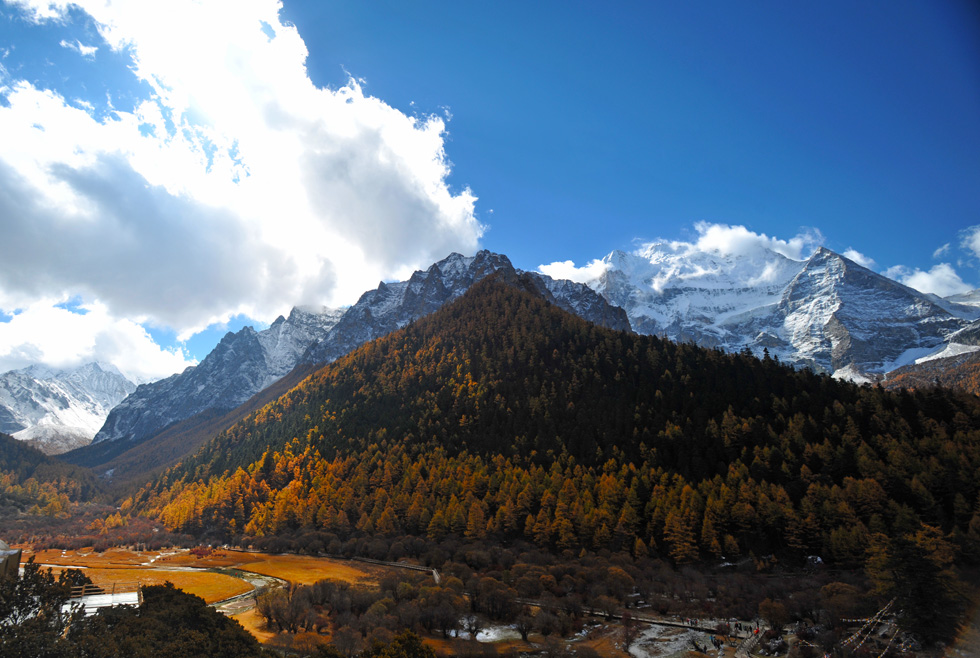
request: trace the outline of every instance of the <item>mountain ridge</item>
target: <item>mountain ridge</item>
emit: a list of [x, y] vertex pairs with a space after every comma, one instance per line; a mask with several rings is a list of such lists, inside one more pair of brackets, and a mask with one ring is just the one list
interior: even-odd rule
[[955, 334], [980, 318], [977, 306], [928, 296], [876, 273], [822, 246], [806, 259], [797, 261], [770, 249], [758, 248], [739, 254], [702, 250], [674, 243], [654, 243], [631, 253], [616, 251], [602, 259], [603, 271], [585, 282], [610, 301], [625, 308], [635, 331], [732, 351], [748, 348], [759, 355], [764, 349], [788, 363], [863, 381], [942, 348]]
[[595, 321], [628, 330], [628, 320], [621, 310], [612, 308], [594, 292], [580, 284], [556, 284], [548, 277], [535, 273], [520, 273], [505, 256], [483, 250], [470, 258], [454, 253], [403, 282], [381, 283], [376, 289], [363, 293], [357, 303], [343, 311], [295, 307], [287, 318], [280, 317], [266, 330], [257, 332], [251, 327], [227, 334], [199, 365], [161, 381], [139, 387], [136, 392], [113, 409], [93, 443], [116, 440], [143, 441], [179, 422], [210, 409], [222, 411], [232, 410], [285, 375], [300, 363], [313, 364], [330, 362], [369, 340], [382, 336], [430, 313], [463, 293], [474, 282], [494, 272], [504, 271], [510, 276], [527, 275], [556, 303], [577, 310]]
[[923, 295], [822, 247], [802, 261], [765, 248], [738, 254], [680, 249], [676, 243], [657, 243], [631, 253], [618, 251], [606, 256], [604, 272], [584, 285], [514, 268], [506, 256], [484, 250], [468, 257], [455, 253], [400, 282], [382, 282], [345, 311], [294, 308], [288, 318], [279, 317], [268, 329], [257, 333], [251, 326], [227, 335], [197, 367], [139, 389], [111, 412], [94, 440], [144, 440], [185, 419], [210, 409], [231, 410], [287, 373], [294, 365], [329, 363], [360, 345], [427, 315], [456, 298], [489, 273], [504, 271], [510, 276], [525, 275], [553, 303], [601, 325], [647, 333], [735, 352], [748, 348], [759, 356], [765, 350], [786, 363], [859, 381], [872, 381], [890, 370], [945, 348], [952, 337], [980, 324], [980, 306]]
[[93, 362], [69, 369], [59, 369], [36, 365], [0, 374], [0, 430], [32, 445], [49, 454], [62, 453], [90, 442], [104, 423], [111, 410], [136, 389], [136, 385], [128, 380], [114, 366]]

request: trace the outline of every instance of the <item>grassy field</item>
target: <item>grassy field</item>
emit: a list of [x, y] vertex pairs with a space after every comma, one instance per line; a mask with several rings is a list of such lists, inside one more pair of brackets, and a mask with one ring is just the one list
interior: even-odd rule
[[[348, 561], [297, 555], [276, 555], [242, 551], [220, 550], [199, 558], [186, 550], [170, 550], [159, 552], [137, 552], [116, 548], [97, 553], [88, 548], [75, 551], [47, 550], [35, 553], [25, 549], [23, 560], [34, 555], [37, 562], [61, 567], [82, 567], [94, 583], [106, 588], [115, 583], [139, 581], [143, 585], [160, 584], [169, 581], [182, 590], [200, 596], [210, 603], [226, 599], [252, 590], [251, 584], [232, 576], [202, 570], [213, 568], [233, 568], [277, 578], [293, 583], [307, 585], [322, 579], [338, 580], [361, 586], [374, 586], [392, 568]], [[289, 649], [297, 642], [310, 648], [329, 639], [329, 635], [302, 634], [298, 637], [275, 633], [266, 628], [264, 620], [253, 607], [230, 615], [262, 643]], [[604, 658], [629, 658], [617, 645], [617, 637], [606, 629], [582, 638], [572, 645], [589, 646]], [[519, 640], [505, 640], [480, 646], [480, 652], [485, 655], [514, 653], [543, 646], [543, 638], [534, 635], [530, 646]], [[461, 647], [460, 640], [428, 637], [423, 640], [441, 656], [454, 656]]]
[[[278, 555], [243, 551], [221, 550], [199, 557], [184, 548], [155, 552], [136, 552], [115, 547], [98, 554], [91, 549], [69, 550], [47, 550], [34, 553], [25, 549], [23, 560], [34, 555], [37, 562], [62, 567], [81, 567], [96, 584], [105, 587], [118, 583], [139, 581], [142, 585], [172, 583], [180, 589], [202, 597], [210, 604], [253, 590], [252, 585], [232, 576], [204, 571], [208, 569], [235, 568], [303, 585], [312, 584], [321, 579], [339, 580], [360, 586], [374, 587], [391, 568], [358, 562], [298, 555]], [[243, 612], [227, 611], [262, 643], [286, 649], [305, 647], [310, 648], [329, 639], [329, 635], [300, 634], [302, 637], [276, 633], [266, 628], [264, 619], [246, 602], [242, 602]], [[573, 642], [571, 646], [588, 646], [603, 658], [630, 658], [619, 646], [618, 633], [606, 627], [591, 632]], [[544, 638], [533, 634], [530, 645], [518, 640], [505, 640], [479, 646], [482, 655], [509, 654], [544, 646]], [[441, 656], [452, 656], [462, 649], [473, 652], [474, 646], [463, 647], [462, 640], [428, 637], [423, 640]], [[662, 639], [647, 647], [655, 653], [657, 644], [669, 645], [672, 633], [665, 633]], [[725, 658], [734, 651], [726, 648]]]
[[23, 557], [24, 562], [33, 555], [38, 563], [60, 566], [94, 569], [136, 569], [145, 570], [168, 569], [176, 567], [217, 568], [235, 568], [278, 578], [299, 584], [310, 584], [322, 579], [334, 579], [364, 586], [376, 585], [386, 568], [362, 563], [299, 555], [277, 555], [251, 552], [220, 550], [203, 557], [198, 557], [185, 550], [174, 550], [159, 552], [136, 552], [120, 548], [113, 548], [100, 553], [87, 549], [63, 551], [59, 549], [44, 550], [35, 553], [26, 548]]
[[263, 555], [261, 559], [240, 564], [238, 568], [300, 584], [308, 585], [324, 579], [338, 580], [364, 586], [377, 585], [381, 571], [378, 567], [362, 567], [358, 564], [321, 558], [313, 558], [305, 556], [282, 555], [276, 556]]
[[327, 558], [298, 555], [274, 555], [270, 554], [238, 551], [217, 551], [211, 555], [199, 558], [185, 551], [176, 554], [163, 557], [159, 560], [160, 566], [231, 567], [277, 578], [298, 584], [312, 584], [321, 579], [330, 579], [343, 581], [364, 586], [376, 585], [385, 569], [367, 564]]
[[213, 568], [239, 567], [244, 561], [251, 560], [257, 555], [263, 556], [266, 554], [256, 554], [237, 551], [228, 551], [220, 550], [203, 557], [198, 557], [185, 550], [162, 556], [159, 560], [159, 564], [166, 567], [175, 566]]
[[386, 568], [361, 563], [299, 555], [276, 555], [239, 551], [220, 550], [200, 558], [185, 550], [137, 552], [121, 548], [113, 548], [100, 553], [90, 549], [68, 550], [53, 549], [35, 552], [25, 549], [23, 557], [24, 562], [32, 555], [38, 563], [61, 567], [76, 567], [84, 569], [86, 574], [98, 585], [105, 586], [117, 582], [139, 582], [145, 585], [162, 583], [168, 581], [188, 592], [200, 596], [210, 603], [251, 591], [251, 585], [231, 576], [203, 571], [175, 570], [190, 567], [201, 569], [231, 567], [305, 585], [324, 579], [339, 580], [363, 586], [376, 585]]
[[265, 621], [258, 613], [256, 609], [254, 608], [241, 613], [230, 616], [237, 620], [242, 626], [262, 643], [266, 643], [273, 638], [276, 637], [276, 633], [267, 629]]
[[[138, 582], [141, 586], [160, 585], [170, 581], [176, 587], [184, 591], [201, 597], [209, 604], [252, 591], [254, 587], [240, 579], [222, 574], [202, 571], [184, 571], [146, 568], [124, 567], [119, 568], [91, 567], [83, 570], [93, 583], [109, 591], [114, 584], [129, 584]], [[63, 567], [51, 567], [55, 573], [59, 573]]]
[[24, 547], [22, 560], [26, 562], [29, 557], [34, 556], [36, 562], [43, 564], [92, 568], [143, 568], [151, 560], [160, 560], [162, 555], [168, 554], [155, 551], [151, 552], [137, 552], [121, 548], [112, 548], [100, 553], [95, 552], [90, 549], [69, 550], [51, 549], [34, 552]]

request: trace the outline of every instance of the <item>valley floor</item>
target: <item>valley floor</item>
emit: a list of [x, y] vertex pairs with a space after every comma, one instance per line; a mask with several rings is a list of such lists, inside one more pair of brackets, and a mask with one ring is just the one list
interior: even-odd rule
[[[33, 557], [40, 565], [49, 566], [56, 572], [69, 568], [81, 569], [97, 585], [107, 590], [116, 585], [138, 582], [142, 585], [161, 584], [168, 581], [187, 592], [198, 596], [236, 620], [262, 643], [273, 647], [304, 651], [333, 640], [331, 633], [281, 633], [270, 629], [256, 607], [256, 595], [264, 589], [292, 584], [309, 585], [326, 578], [361, 587], [376, 587], [384, 576], [394, 570], [393, 566], [332, 558], [223, 549], [142, 551], [114, 548], [99, 553], [91, 549], [68, 550], [54, 549], [35, 551], [23, 546], [23, 561]], [[460, 630], [455, 637], [430, 636], [424, 639], [439, 655], [480, 657], [523, 654], [566, 655], [569, 649], [582, 656], [600, 658], [684, 658], [696, 656], [722, 658], [749, 655], [736, 649], [738, 639], [717, 649], [711, 646], [712, 627], [720, 620], [700, 621], [663, 618], [664, 625], [644, 624], [627, 653], [622, 646], [622, 627], [618, 621], [594, 616], [586, 619], [580, 631], [567, 638], [531, 633], [525, 643], [513, 626], [488, 624], [474, 640]], [[980, 617], [980, 612], [945, 656], [970, 656], [978, 644]], [[653, 615], [637, 611], [637, 620], [655, 619]], [[691, 651], [694, 641], [706, 648], [704, 652]], [[791, 646], [796, 638], [788, 636]]]
[[[33, 557], [38, 564], [51, 567], [56, 573], [69, 568], [81, 569], [97, 585], [107, 590], [120, 583], [161, 584], [168, 581], [187, 592], [199, 596], [233, 618], [265, 645], [294, 647], [313, 646], [332, 640], [329, 632], [288, 634], [271, 631], [255, 607], [255, 595], [265, 587], [288, 584], [310, 585], [321, 579], [337, 580], [360, 586], [376, 586], [380, 578], [393, 568], [375, 564], [330, 558], [221, 549], [206, 555], [196, 555], [186, 548], [144, 552], [120, 548], [97, 552], [89, 548], [76, 550], [47, 549], [36, 552], [24, 546], [23, 561]], [[647, 658], [688, 655], [692, 639], [708, 645], [708, 632], [652, 625], [643, 632], [628, 653], [621, 648], [618, 623], [591, 621], [577, 634], [561, 643], [590, 649], [601, 658]], [[491, 626], [481, 631], [476, 643], [461, 632], [456, 638], [429, 637], [424, 640], [441, 655], [501, 655], [549, 651], [557, 641], [533, 632], [526, 643], [512, 626]], [[724, 647], [722, 654], [710, 649], [708, 655], [721, 657], [735, 654], [732, 647]]]

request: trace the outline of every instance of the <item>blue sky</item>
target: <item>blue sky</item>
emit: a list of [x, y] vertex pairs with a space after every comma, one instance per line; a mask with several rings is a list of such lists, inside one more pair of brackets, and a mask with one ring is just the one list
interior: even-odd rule
[[449, 155], [455, 165], [453, 183], [471, 185], [480, 199], [481, 219], [492, 225], [483, 242], [529, 267], [550, 259], [584, 260], [638, 238], [674, 237], [697, 221], [725, 222], [784, 237], [801, 226], [818, 227], [840, 251], [852, 245], [883, 263], [928, 266], [933, 242], [937, 248], [980, 219], [980, 19], [967, 3], [785, 3], [463, 3], [378, 3], [340, 2], [285, 5], [283, 14], [304, 32], [319, 35], [310, 58], [310, 74], [319, 84], [339, 84], [346, 70], [367, 80], [371, 92], [402, 108], [431, 112], [451, 107]]
[[[0, 248], [0, 371], [36, 360], [60, 363], [96, 356], [145, 379], [171, 372], [205, 355], [226, 330], [267, 323], [296, 303], [348, 304], [380, 279], [401, 278], [454, 250], [493, 249], [526, 269], [566, 259], [578, 265], [657, 238], [695, 240], [705, 223], [739, 227], [785, 241], [802, 234], [927, 292], [948, 293], [980, 286], [980, 11], [971, 2], [536, 3], [371, 2], [213, 2], [203, 9], [190, 2], [52, 3], [25, 0], [0, 5], [0, 216], [7, 237]], [[74, 338], [62, 337], [51, 325], [73, 327]]]

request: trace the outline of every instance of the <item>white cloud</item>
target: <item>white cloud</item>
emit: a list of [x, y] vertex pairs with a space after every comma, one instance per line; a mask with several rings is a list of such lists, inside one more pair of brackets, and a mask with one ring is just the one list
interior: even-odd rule
[[0, 323], [0, 373], [38, 363], [42, 363], [59, 368], [68, 368], [94, 361], [114, 364], [125, 376], [137, 382], [154, 380], [182, 370], [193, 363], [182, 350], [169, 351], [160, 348], [142, 326], [130, 320], [113, 317], [103, 304], [83, 305], [81, 314], [55, 305], [57, 300], [38, 300], [18, 313], [10, 321]]
[[896, 281], [902, 281], [903, 278], [909, 276], [911, 272], [908, 268], [902, 265], [897, 265], [888, 268], [881, 274], [884, 276], [892, 279]]
[[961, 232], [961, 246], [969, 250], [973, 256], [980, 258], [980, 226], [973, 226]]
[[949, 263], [941, 263], [934, 266], [928, 271], [923, 271], [917, 268], [911, 272], [906, 268], [899, 266], [891, 268], [885, 272], [885, 276], [892, 276], [904, 284], [924, 293], [931, 293], [943, 297], [966, 292], [972, 289], [970, 285], [964, 282]]
[[938, 248], [933, 252], [932, 257], [935, 259], [941, 258], [949, 253], [951, 248], [951, 243], [947, 243], [942, 246]]
[[746, 282], [751, 287], [773, 283], [778, 279], [779, 273], [779, 269], [775, 263], [770, 262], [765, 264], [762, 271], [757, 277], [751, 278]]
[[610, 264], [603, 260], [595, 259], [583, 267], [576, 267], [573, 261], [569, 260], [538, 266], [538, 271], [555, 279], [565, 279], [580, 283], [586, 283], [597, 279], [610, 268]]
[[[762, 250], [770, 250], [795, 260], [805, 259], [825, 240], [817, 229], [808, 229], [789, 240], [784, 240], [753, 232], [740, 225], [734, 226], [704, 222], [699, 222], [694, 226], [699, 235], [698, 240], [691, 246], [697, 250], [734, 255], [748, 255], [758, 253]], [[691, 243], [675, 242], [675, 249]]]
[[[751, 287], [775, 283], [787, 273], [785, 262], [780, 256], [796, 260], [808, 259], [824, 239], [817, 229], [806, 229], [791, 239], [785, 240], [753, 232], [745, 227], [699, 222], [694, 227], [699, 236], [695, 242], [659, 239], [648, 243], [640, 243], [633, 253], [650, 263], [640, 266], [640, 271], [631, 271], [637, 266], [635, 260], [620, 257], [621, 252], [615, 252], [601, 260], [594, 260], [579, 268], [571, 260], [537, 266], [539, 271], [552, 277], [585, 283], [594, 281], [608, 270], [617, 269], [659, 293], [668, 287], [699, 281], [703, 282], [720, 276]], [[726, 263], [718, 259], [719, 255], [734, 255], [742, 257], [739, 264]], [[698, 256], [708, 255], [707, 259]]]
[[91, 46], [86, 46], [77, 40], [73, 43], [63, 39], [59, 44], [61, 47], [72, 50], [79, 53], [83, 57], [93, 58], [99, 47]]
[[868, 257], [852, 248], [849, 248], [843, 252], [843, 256], [866, 268], [872, 269], [871, 268], [875, 267], [876, 263], [872, 258]]
[[[25, 80], [8, 80], [0, 120], [0, 216], [4, 217], [4, 238], [0, 243], [0, 304], [46, 297], [78, 296], [104, 305], [113, 318], [135, 318], [176, 329], [183, 337], [238, 313], [268, 322], [296, 303], [347, 304], [376, 282], [430, 263], [453, 251], [474, 252], [483, 230], [474, 213], [475, 196], [467, 189], [456, 193], [448, 187], [449, 164], [444, 148], [446, 126], [443, 117], [411, 117], [366, 94], [354, 79], [338, 90], [316, 88], [305, 72], [307, 49], [295, 26], [281, 24], [276, 0], [178, 0], [165, 2], [81, 0], [70, 5], [89, 13], [107, 47], [132, 58], [132, 71], [154, 91], [132, 113], [119, 111], [104, 119], [69, 103], [54, 90], [42, 89]], [[18, 0], [36, 21], [69, 21], [65, 1]]]

